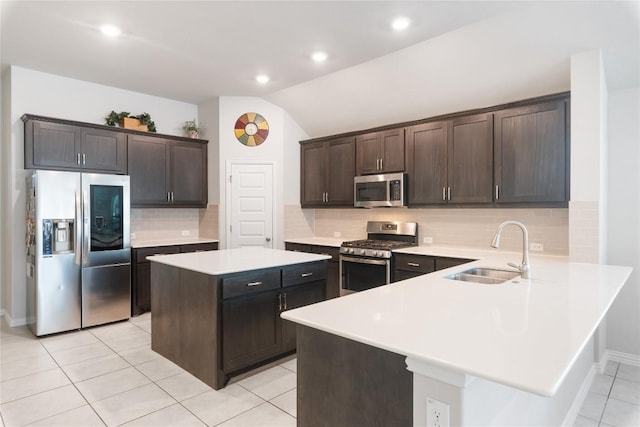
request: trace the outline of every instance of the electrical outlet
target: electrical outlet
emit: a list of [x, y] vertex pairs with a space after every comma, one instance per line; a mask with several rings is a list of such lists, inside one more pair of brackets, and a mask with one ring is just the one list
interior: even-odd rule
[[136, 238], [136, 233], [130, 233], [130, 238], [131, 240], [135, 240]]
[[433, 237], [431, 236], [426, 236], [424, 237], [423, 238], [423, 243], [426, 244], [433, 244]]
[[449, 427], [449, 405], [432, 398], [427, 398], [427, 427]]
[[341, 232], [337, 231], [333, 233], [334, 237], [341, 237]]
[[542, 251], [544, 250], [543, 245], [543, 243], [539, 242], [541, 243], [530, 243], [530, 250], [533, 251]]
[[181, 232], [181, 236], [186, 237], [186, 236], [190, 236], [190, 231], [188, 230], [182, 230]]

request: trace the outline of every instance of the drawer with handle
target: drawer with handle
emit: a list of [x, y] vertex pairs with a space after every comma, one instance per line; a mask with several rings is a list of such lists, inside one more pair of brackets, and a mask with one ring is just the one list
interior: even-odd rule
[[397, 270], [402, 270], [422, 273], [425, 274], [435, 271], [435, 258], [430, 256], [426, 256], [407, 254], [394, 254], [394, 268]]
[[282, 282], [284, 287], [325, 279], [326, 277], [326, 261], [306, 263], [284, 268]]
[[242, 295], [260, 292], [280, 288], [280, 269], [274, 270], [266, 270], [250, 272], [222, 278], [222, 298], [226, 299]]

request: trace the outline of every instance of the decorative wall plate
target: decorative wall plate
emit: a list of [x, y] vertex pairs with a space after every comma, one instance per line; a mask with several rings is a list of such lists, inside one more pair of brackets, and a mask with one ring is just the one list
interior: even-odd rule
[[237, 119], [234, 130], [235, 135], [239, 142], [247, 146], [257, 146], [263, 143], [267, 138], [269, 131], [269, 127], [268, 123], [264, 117], [257, 113], [250, 112], [244, 114]]

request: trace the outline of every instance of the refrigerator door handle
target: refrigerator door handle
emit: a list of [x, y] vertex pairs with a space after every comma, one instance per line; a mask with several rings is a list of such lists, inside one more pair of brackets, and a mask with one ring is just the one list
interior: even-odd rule
[[81, 205], [80, 194], [77, 190], [75, 193], [75, 246], [74, 250], [75, 254], [75, 264], [80, 265], [81, 261], [82, 229], [83, 228], [82, 221], [82, 214]]
[[90, 238], [90, 227], [89, 208], [88, 195], [86, 189], [83, 192], [83, 227], [82, 250], [82, 264], [86, 265], [88, 262], [89, 242]]

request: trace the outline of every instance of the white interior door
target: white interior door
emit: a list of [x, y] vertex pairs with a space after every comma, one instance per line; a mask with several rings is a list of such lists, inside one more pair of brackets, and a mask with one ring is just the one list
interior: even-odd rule
[[247, 246], [260, 246], [273, 248], [273, 164], [232, 164], [230, 180], [230, 205], [231, 205], [229, 222], [230, 248], [237, 248]]

